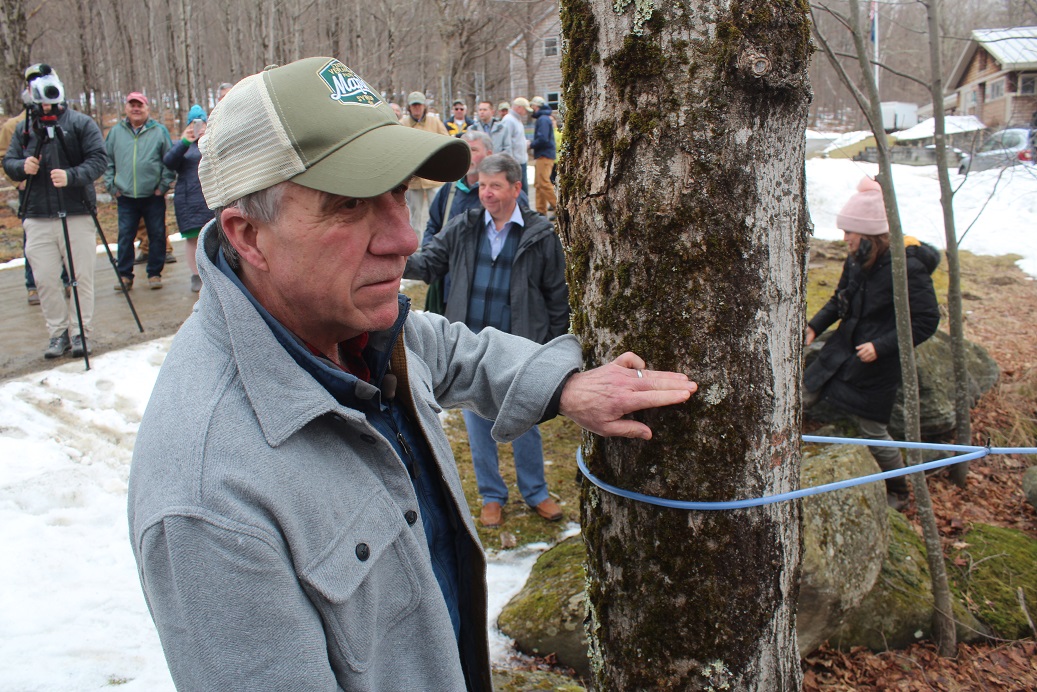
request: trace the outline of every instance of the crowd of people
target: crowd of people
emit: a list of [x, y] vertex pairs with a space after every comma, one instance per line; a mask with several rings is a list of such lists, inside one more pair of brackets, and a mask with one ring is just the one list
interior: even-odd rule
[[[103, 137], [96, 123], [48, 91], [57, 75], [37, 64], [25, 72], [32, 110], [7, 147], [3, 169], [22, 189], [27, 271], [31, 263], [50, 338], [46, 358], [88, 352], [94, 280], [93, 182], [101, 176], [119, 206], [118, 291], [133, 288], [135, 262], [144, 263], [149, 288], [160, 288], [167, 258], [164, 198], [175, 181], [174, 207], [199, 300], [169, 350], [138, 432], [129, 481], [128, 522], [140, 580], [175, 682], [180, 689], [292, 688], [490, 690], [484, 556], [440, 415], [442, 408], [462, 408], [482, 505], [478, 520], [485, 528], [501, 527], [509, 494], [497, 459], [497, 442], [512, 443], [519, 494], [544, 521], [559, 521], [565, 513], [547, 489], [539, 424], [561, 414], [597, 435], [650, 439], [653, 432], [630, 413], [685, 402], [698, 388], [685, 374], [651, 370], [631, 352], [601, 367], [583, 371], [583, 348], [571, 333], [563, 248], [548, 215], [556, 201], [551, 177], [558, 145], [552, 110], [542, 97], [478, 103], [474, 118], [459, 99], [444, 120], [431, 113], [425, 93], [409, 93], [404, 109], [387, 102], [350, 68], [333, 58], [307, 58], [223, 85], [212, 113], [195, 105], [175, 145], [164, 125], [151, 118], [148, 98], [137, 90], [125, 96], [124, 117]], [[884, 439], [899, 375], [891, 289], [889, 239], [880, 190], [865, 182], [839, 215], [850, 251], [836, 294], [804, 330], [807, 344], [841, 320], [804, 379], [804, 404], [825, 400], [855, 416], [866, 436]], [[939, 319], [930, 278], [935, 250], [916, 244], [909, 250], [914, 343], [930, 337]], [[426, 310], [414, 311], [398, 289], [404, 276], [430, 283]], [[83, 322], [73, 319], [61, 276], [64, 267], [78, 290]], [[889, 482], [890, 504], [906, 501], [906, 486]], [[535, 209], [530, 209], [526, 170], [533, 158]], [[133, 244], [142, 220], [148, 243], [135, 258]], [[900, 455], [875, 453], [882, 468], [896, 468]]]
[[[175, 185], [174, 204], [180, 235], [187, 240], [187, 261], [191, 269], [191, 290], [196, 293], [202, 289], [194, 254], [200, 228], [213, 218], [200, 190], [197, 173], [200, 156], [197, 141], [204, 133], [208, 114], [198, 103], [190, 109], [181, 138], [174, 145], [166, 127], [151, 117], [149, 99], [140, 91], [129, 92], [124, 99], [124, 115], [104, 136], [94, 120], [68, 107], [59, 77], [51, 67], [40, 62], [25, 69], [24, 111], [6, 121], [0, 129], [4, 173], [19, 191], [19, 215], [23, 219], [26, 287], [29, 305], [40, 305], [50, 338], [43, 354], [46, 359], [89, 354], [95, 290], [96, 218], [95, 181], [103, 176], [104, 189], [115, 199], [118, 211], [117, 292], [133, 288], [135, 265], [144, 264], [149, 288], [161, 289], [164, 264], [175, 262], [166, 227], [166, 195]], [[233, 86], [226, 82], [217, 88], [218, 100]], [[136, 256], [134, 245], [140, 240]]]
[[[430, 102], [422, 91], [414, 91], [407, 96], [406, 113], [393, 103], [402, 125], [461, 138], [465, 133], [474, 131], [486, 134], [491, 140], [493, 153], [511, 156], [521, 167], [521, 186], [524, 193], [529, 193], [526, 169], [532, 157], [535, 168], [535, 211], [552, 219], [554, 207], [557, 202], [553, 175], [557, 156], [558, 124], [552, 109], [543, 97], [536, 96], [531, 99], [517, 97], [511, 102], [500, 102], [495, 109], [492, 101], [484, 100], [477, 103], [476, 117], [469, 116], [467, 103], [460, 99], [453, 100], [450, 113], [443, 120], [430, 109]], [[441, 227], [432, 228], [429, 224], [430, 208], [442, 184], [427, 180], [418, 180], [408, 190], [408, 205], [411, 211], [411, 224], [421, 240], [427, 232], [437, 233]], [[526, 136], [526, 122], [528, 118], [533, 125], [531, 138]]]

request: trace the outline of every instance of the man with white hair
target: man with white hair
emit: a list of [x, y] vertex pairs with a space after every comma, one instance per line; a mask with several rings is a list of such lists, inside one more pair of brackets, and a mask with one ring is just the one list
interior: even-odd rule
[[270, 689], [320, 690], [491, 690], [486, 617], [485, 559], [439, 415], [441, 407], [467, 406], [493, 420], [498, 439], [509, 440], [558, 412], [599, 434], [649, 438], [651, 430], [626, 416], [635, 410], [686, 401], [696, 388], [684, 375], [650, 371], [634, 353], [583, 373], [581, 347], [572, 335], [541, 345], [488, 328], [478, 335], [437, 315], [412, 312], [398, 291], [407, 256], [418, 248], [404, 197], [413, 175], [443, 182], [459, 179], [469, 167], [468, 145], [463, 140], [401, 126], [382, 97], [348, 67], [333, 58], [307, 58], [245, 78], [213, 109], [202, 145], [199, 181], [216, 218], [200, 234], [199, 267], [204, 282], [197, 306], [170, 347], [139, 428], [129, 480], [128, 507], [131, 540], [142, 586], [176, 686], [186, 690]]

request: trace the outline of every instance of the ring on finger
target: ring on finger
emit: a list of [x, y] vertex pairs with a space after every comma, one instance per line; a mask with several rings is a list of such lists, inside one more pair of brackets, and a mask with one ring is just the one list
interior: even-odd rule
[[641, 369], [636, 369], [637, 376], [640, 380], [641, 379], [644, 377], [643, 373]]

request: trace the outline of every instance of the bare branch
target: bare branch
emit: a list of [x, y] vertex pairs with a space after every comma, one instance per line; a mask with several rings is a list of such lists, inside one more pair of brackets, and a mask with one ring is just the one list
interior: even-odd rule
[[820, 31], [816, 21], [811, 22], [813, 33], [837, 74], [840, 80], [851, 94], [861, 110], [866, 114], [870, 111], [870, 105], [867, 98], [853, 82], [840, 62], [827, 40]]
[[[877, 66], [892, 74], [920, 85], [920, 86], [928, 88], [928, 82], [908, 74], [895, 69], [880, 61], [876, 61], [872, 59], [868, 62], [873, 66]], [[836, 52], [835, 56], [856, 59], [857, 57], [855, 54]]]

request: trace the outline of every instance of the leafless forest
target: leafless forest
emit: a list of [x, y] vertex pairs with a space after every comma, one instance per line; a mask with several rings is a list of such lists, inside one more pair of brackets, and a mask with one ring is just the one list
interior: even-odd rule
[[[444, 98], [508, 98], [509, 45], [558, 6], [553, 0], [172, 0], [4, 0], [0, 5], [0, 53], [3, 65], [0, 92], [5, 114], [21, 109], [22, 70], [36, 61], [52, 64], [64, 83], [69, 100], [95, 117], [121, 110], [121, 96], [132, 90], [143, 90], [164, 109], [183, 115], [193, 102], [211, 105], [216, 85], [237, 80], [270, 65], [314, 55], [338, 56], [390, 99], [400, 102], [408, 91], [424, 90], [441, 109]], [[511, 49], [533, 74], [543, 56], [539, 40], [518, 41]]]
[[[3, 0], [0, 4], [0, 102], [6, 115], [21, 109], [22, 70], [32, 62], [51, 63], [64, 82], [69, 100], [100, 121], [121, 111], [121, 97], [130, 90], [144, 90], [153, 99], [153, 113], [179, 119], [194, 102], [211, 105], [216, 84], [232, 82], [271, 64], [282, 64], [301, 57], [326, 54], [342, 59], [392, 100], [401, 101], [408, 91], [425, 90], [439, 108], [450, 97], [501, 99], [533, 93], [509, 94], [509, 63], [513, 54], [529, 85], [543, 57], [542, 38], [533, 29], [547, 13], [558, 11], [555, 0], [168, 0]], [[927, 102], [926, 86], [898, 73], [925, 81], [929, 72], [924, 8], [919, 0], [882, 0], [878, 3], [881, 63], [892, 70], [882, 72], [882, 99]], [[1037, 0], [944, 0], [943, 48], [945, 69], [952, 69], [972, 28], [1037, 25]], [[814, 95], [810, 115], [811, 125], [858, 127], [863, 121], [826, 60], [817, 54], [810, 69]], [[832, 46], [850, 51], [850, 37], [828, 8], [845, 13], [844, 0], [813, 0], [813, 16]]]

